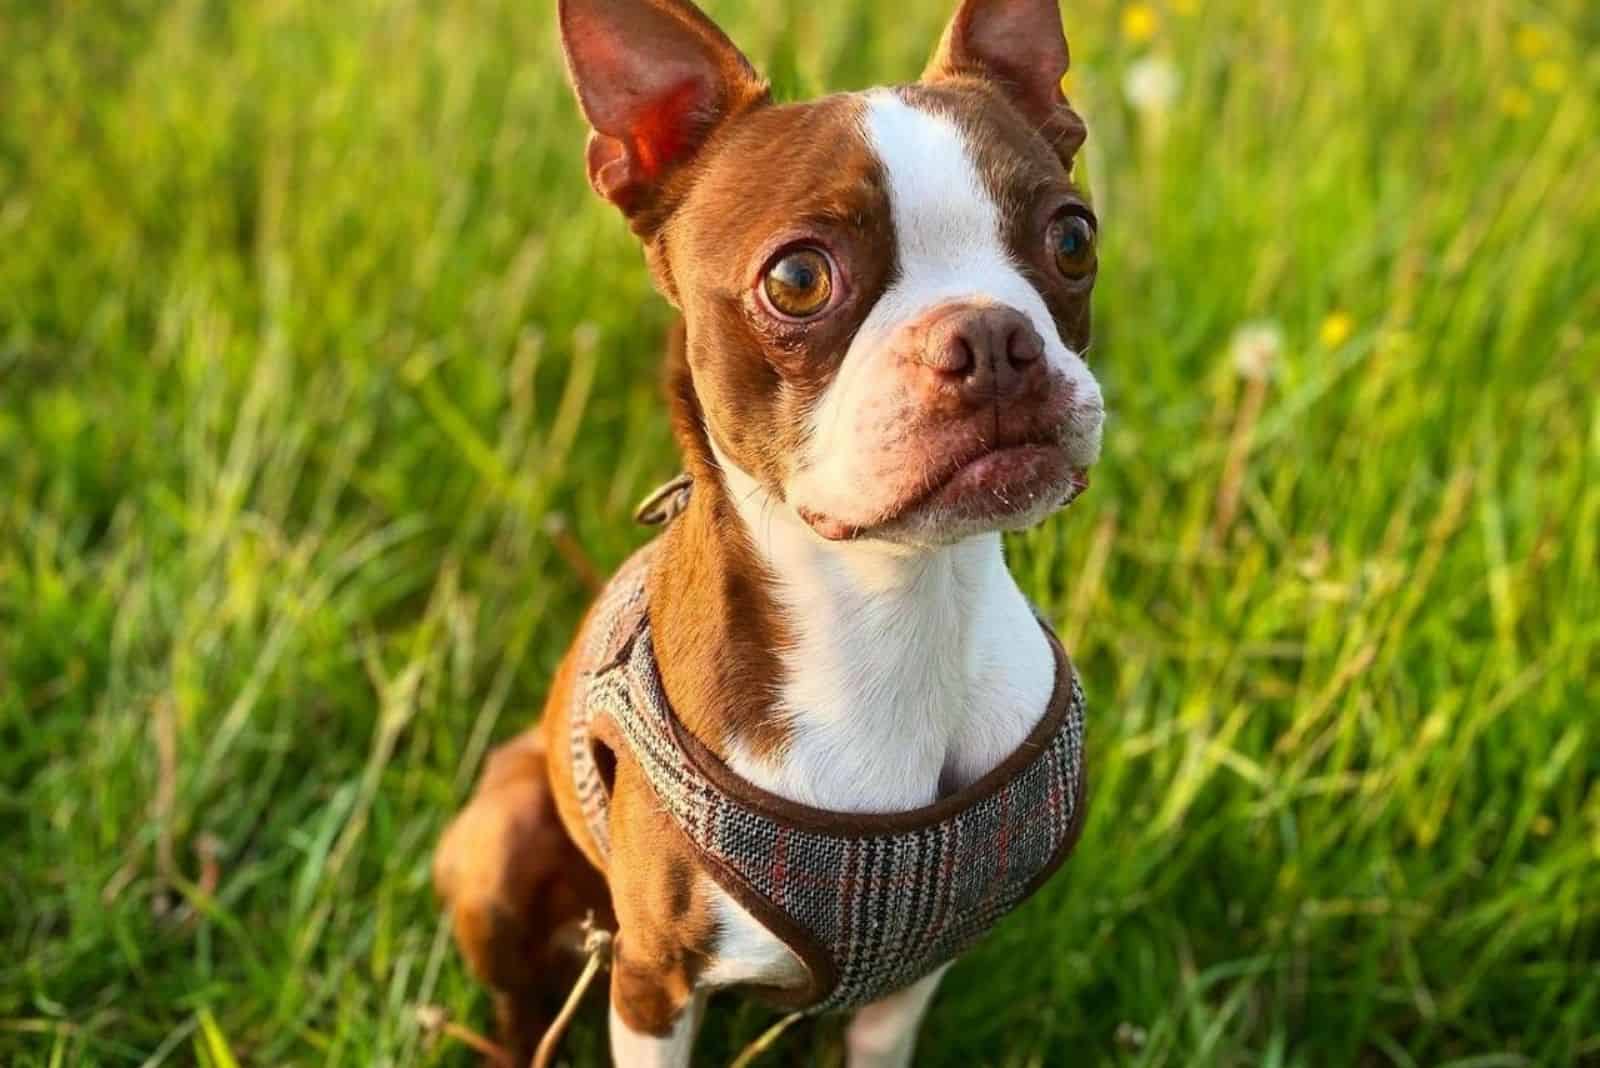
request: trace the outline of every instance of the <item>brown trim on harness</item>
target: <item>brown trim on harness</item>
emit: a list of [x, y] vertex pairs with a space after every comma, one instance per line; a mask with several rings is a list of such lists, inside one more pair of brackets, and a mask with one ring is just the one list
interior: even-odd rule
[[1085, 821], [1085, 811], [1088, 771], [1087, 746], [1086, 741], [1080, 751], [1080, 760], [1073, 793], [1073, 821], [1055, 854], [1047, 864], [1027, 885], [1022, 897], [1024, 901], [1038, 891], [1059, 869], [1074, 850], [1083, 832]]

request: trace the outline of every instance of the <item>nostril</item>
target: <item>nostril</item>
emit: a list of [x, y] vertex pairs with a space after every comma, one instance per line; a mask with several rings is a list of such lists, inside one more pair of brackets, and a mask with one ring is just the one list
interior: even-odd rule
[[961, 357], [958, 369], [962, 374], [970, 374], [976, 367], [979, 360], [978, 351], [969, 338], [963, 335], [959, 339], [958, 344]]
[[976, 356], [970, 340], [960, 332], [950, 334], [943, 347], [942, 358], [939, 362], [938, 369], [947, 374], [955, 376], [964, 376], [970, 374], [976, 364]]
[[1015, 367], [1019, 368], [1039, 360], [1043, 354], [1043, 341], [1030, 326], [1020, 324], [1009, 331], [1006, 341], [1006, 350], [1009, 361]]

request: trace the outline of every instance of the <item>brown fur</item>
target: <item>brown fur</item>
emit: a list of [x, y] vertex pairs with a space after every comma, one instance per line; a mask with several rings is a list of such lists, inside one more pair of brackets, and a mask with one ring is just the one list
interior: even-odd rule
[[548, 755], [542, 736], [534, 729], [494, 752], [472, 801], [455, 819], [437, 850], [433, 871], [435, 886], [450, 915], [456, 941], [473, 972], [492, 989], [503, 1043], [519, 1064], [526, 1063], [578, 972], [571, 947], [579, 942], [578, 925], [591, 909], [608, 928], [614, 923], [605, 881], [573, 846], [557, 813]]
[[735, 738], [749, 751], [771, 754], [781, 749], [788, 732], [775, 713], [781, 682], [778, 652], [787, 641], [768, 587], [771, 580], [744, 536], [743, 529], [716, 483], [697, 483], [688, 508], [664, 535], [661, 557], [648, 582], [651, 622], [663, 684], [672, 697], [674, 711], [689, 732], [722, 758]]
[[[680, 445], [705, 452], [706, 427], [716, 427], [718, 448], [765, 484], [781, 487], [802, 444], [807, 414], [835, 374], [857, 329], [894, 274], [894, 243], [882, 173], [857, 126], [859, 102], [846, 96], [805, 103], [752, 109], [720, 136], [697, 164], [696, 186], [653, 245], [652, 263], [667, 265], [687, 323], [683, 370], [689, 372], [700, 416], [693, 427], [680, 423]], [[797, 328], [774, 321], [757, 307], [756, 282], [760, 270], [791, 241], [801, 240], [826, 248], [841, 271], [834, 284], [838, 310], [813, 326]], [[726, 219], [742, 220], [737, 229], [725, 226]]]
[[457, 942], [477, 977], [493, 989], [503, 1042], [520, 1064], [526, 1062], [576, 975], [575, 926], [589, 909], [606, 928], [622, 932], [613, 949], [612, 1001], [633, 1029], [658, 1035], [669, 1031], [711, 953], [716, 928], [691, 847], [659, 806], [626, 747], [618, 746], [611, 809], [611, 854], [607, 864], [590, 836], [577, 801], [566, 746], [548, 746], [545, 738], [565, 738], [576, 689], [570, 653], [556, 675], [541, 723], [493, 752], [473, 800], [455, 819], [440, 844], [434, 864], [434, 884], [449, 913]]

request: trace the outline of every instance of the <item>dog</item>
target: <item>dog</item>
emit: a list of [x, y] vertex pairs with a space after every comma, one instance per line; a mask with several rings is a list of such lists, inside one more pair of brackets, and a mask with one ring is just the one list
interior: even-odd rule
[[686, 472], [646, 509], [665, 528], [608, 583], [555, 676], [540, 724], [496, 751], [474, 796], [441, 840], [434, 877], [464, 957], [494, 993], [505, 1039], [519, 1060], [535, 1045], [572, 972], [561, 950], [587, 910], [617, 932], [610, 982], [611, 1055], [623, 1067], [686, 1065], [709, 992], [739, 986], [804, 1011], [854, 1010], [845, 1037], [853, 1068], [908, 1065], [920, 1022], [949, 961], [1042, 883], [1071, 849], [1083, 817], [1082, 696], [1067, 658], [1005, 568], [1000, 535], [1035, 524], [1077, 498], [1099, 453], [1105, 405], [1086, 361], [1099, 222], [1071, 175], [1086, 129], [1061, 92], [1069, 55], [1056, 0], [963, 0], [916, 83], [782, 105], [723, 32], [687, 0], [560, 0], [559, 27], [572, 83], [588, 126], [587, 176], [637, 234], [657, 288], [682, 314], [667, 360], [667, 393]]

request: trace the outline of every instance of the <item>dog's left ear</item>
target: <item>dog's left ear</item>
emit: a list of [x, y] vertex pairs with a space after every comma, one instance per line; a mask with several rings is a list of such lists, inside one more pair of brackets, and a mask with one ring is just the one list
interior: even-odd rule
[[963, 0], [922, 76], [925, 82], [935, 83], [953, 78], [974, 77], [994, 83], [1040, 132], [1068, 167], [1086, 137], [1085, 125], [1065, 99], [1061, 84], [1069, 66], [1069, 54], [1057, 0]]

